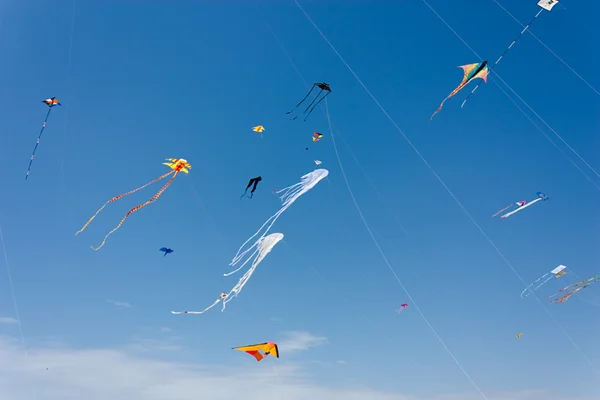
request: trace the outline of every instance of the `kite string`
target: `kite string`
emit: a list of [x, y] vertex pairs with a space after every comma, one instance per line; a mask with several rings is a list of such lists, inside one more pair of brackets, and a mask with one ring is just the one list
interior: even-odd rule
[[470, 382], [485, 400], [487, 397], [447, 346], [443, 340], [420, 309], [417, 303], [410, 293], [404, 285], [387, 258], [375, 237], [364, 216], [351, 188], [342, 163], [335, 141], [335, 136], [333, 132], [328, 106], [327, 100], [325, 100], [325, 107], [327, 120], [329, 125], [329, 129], [337, 160], [349, 193], [360, 217], [366, 229], [382, 258], [394, 277], [408, 297], [415, 308], [446, 351]]
[[[524, 285], [528, 285], [516, 270], [502, 252], [485, 232], [443, 180], [410, 140], [390, 115], [346, 61], [299, 3], [295, 0], [295, 3], [303, 13], [307, 19], [313, 26], [346, 67], [396, 129], [446, 190], [465, 214], [502, 259]], [[534, 296], [540, 305], [556, 324], [597, 374], [600, 375], [600, 371], [596, 369], [590, 360], [569, 334], [548, 309], [544, 305], [535, 293]]]
[[[576, 76], [591, 89], [598, 95], [600, 95], [600, 92], [586, 80], [573, 68], [567, 63], [559, 56], [548, 46], [540, 39], [529, 29], [528, 32], [530, 34], [547, 50], [564, 65]], [[521, 26], [524, 27], [524, 25], [512, 14], [500, 3], [496, 0], [491, 0], [496, 4], [507, 14], [515, 21]]]
[[[576, 151], [541, 117], [528, 103], [524, 101], [512, 87], [506, 83], [496, 71], [491, 71], [515, 96], [557, 137], [597, 176], [600, 177], [600, 174]], [[483, 59], [461, 36], [445, 20], [426, 0], [421, 0], [437, 17], [471, 52], [481, 60]], [[523, 110], [519, 108], [522, 113], [527, 116]]]
[[515, 106], [534, 126], [573, 166], [593, 185], [598, 189], [600, 189], [600, 187], [589, 175], [584, 172], [582, 168], [565, 153], [548, 135], [520, 106], [504, 89], [503, 87], [494, 80], [493, 82], [500, 90]]

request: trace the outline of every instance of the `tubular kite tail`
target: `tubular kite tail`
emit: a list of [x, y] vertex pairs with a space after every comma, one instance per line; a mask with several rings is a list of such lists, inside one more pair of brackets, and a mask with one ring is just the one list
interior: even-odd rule
[[[524, 33], [528, 30], [530, 26], [544, 10], [542, 7], [538, 12], [532, 19], [523, 29], [519, 34], [504, 51], [496, 61], [489, 69], [490, 73], [495, 67], [502, 59], [506, 53], [510, 50]], [[462, 103], [460, 108], [463, 108], [467, 101], [475, 92], [478, 88], [482, 82], [478, 82], [478, 83], [472, 90]]]
[[42, 135], [47, 124], [48, 119], [53, 107], [49, 107], [48, 111], [40, 131], [35, 145], [32, 153], [28, 167], [26, 174], [26, 178], [25, 179], [27, 180], [30, 173], [31, 166], [35, 155], [35, 153], [40, 142], [41, 138]]
[[[330, 94], [331, 92], [329, 91], [318, 101], [313, 105], [315, 101], [324, 90], [322, 88], [321, 91], [313, 100], [309, 105], [305, 111], [306, 113], [308, 110], [308, 113], [306, 117], [305, 116], [304, 120], [305, 122], [316, 106]], [[312, 109], [311, 106], [312, 104], [313, 106], [312, 105]], [[310, 107], [310, 111], [309, 109]]]
[[178, 311], [180, 312], [175, 311], [171, 311], [172, 314], [202, 314], [209, 310], [219, 303], [221, 301], [220, 297], [219, 299], [215, 300], [215, 302], [211, 305], [202, 311]]
[[94, 250], [98, 250], [103, 247], [108, 237], [121, 227], [124, 222], [130, 215], [144, 207], [156, 201], [162, 194], [172, 183], [180, 171], [175, 170], [168, 173], [160, 178], [157, 178], [157, 180], [163, 178], [169, 174], [173, 173], [173, 175], [169, 181], [153, 196], [149, 200], [144, 203], [137, 206], [133, 208], [129, 211], [127, 213], [115, 228], [108, 233], [103, 240], [101, 244], [97, 248], [91, 247]]
[[539, 201], [543, 200], [544, 199], [540, 197], [508, 213], [501, 216], [501, 219], [504, 220], [510, 216], [520, 211], [529, 207]]
[[[312, 92], [317, 85], [315, 82], [312, 87], [303, 99], [293, 108], [290, 111], [286, 112], [286, 114], [290, 114], [304, 102]], [[294, 119], [296, 118], [295, 116]]]
[[108, 204], [116, 201], [124, 197], [134, 193], [145, 188], [150, 185], [174, 173], [178, 172], [173, 170], [168, 172], [149, 182], [142, 186], [125, 193], [119, 195], [114, 197], [106, 202], [84, 225], [76, 234], [76, 237], [80, 233], [84, 231], [86, 228], [95, 218]]

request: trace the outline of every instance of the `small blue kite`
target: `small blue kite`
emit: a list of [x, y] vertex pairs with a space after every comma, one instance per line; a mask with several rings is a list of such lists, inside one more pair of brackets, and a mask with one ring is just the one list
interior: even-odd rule
[[172, 253], [175, 251], [169, 248], [163, 247], [164, 248], [160, 248], [159, 251], [161, 251], [165, 253], [164, 256], [165, 256], [170, 253]]

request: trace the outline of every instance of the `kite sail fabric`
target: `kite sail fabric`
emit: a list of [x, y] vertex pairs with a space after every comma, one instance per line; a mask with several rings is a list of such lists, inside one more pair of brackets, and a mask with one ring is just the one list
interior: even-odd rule
[[149, 200], [142, 204], [136, 206], [127, 212], [126, 214], [116, 227], [106, 235], [99, 247], [96, 248], [90, 247], [94, 250], [98, 250], [103, 247], [108, 237], [121, 227], [121, 226], [130, 215], [144, 207], [156, 201], [171, 184], [180, 172], [187, 174], [192, 167], [185, 159], [166, 158], [169, 162], [161, 164], [168, 166], [171, 170], [140, 187], [114, 197], [106, 202], [84, 225], [76, 234], [77, 235], [85, 230], [86, 228], [105, 207], [109, 204], [138, 191], [150, 185], [171, 175], [173, 175], [169, 181], [153, 196]]
[[600, 274], [595, 276], [567, 286], [559, 290], [554, 294], [547, 297], [550, 298], [557, 296], [560, 293], [566, 292], [561, 296], [550, 301], [557, 304], [566, 302], [572, 295], [585, 288], [592, 284], [600, 281]]
[[501, 216], [501, 219], [504, 220], [512, 215], [529, 207], [537, 202], [542, 200], [545, 201], [549, 199], [545, 194], [541, 192], [537, 192], [536, 194], [538, 198], [532, 201], [521, 206], [515, 210], [512, 211]]
[[329, 171], [325, 169], [317, 169], [301, 177], [300, 182], [285, 188], [276, 191], [275, 194], [283, 193], [280, 198], [282, 201], [282, 207], [264, 223], [253, 235], [242, 244], [232, 262], [233, 263], [240, 257], [247, 253], [249, 249], [240, 254], [245, 246], [258, 235], [262, 233], [259, 239], [265, 237], [275, 222], [297, 199], [310, 190], [315, 187], [318, 182], [328, 176]]
[[[503, 52], [493, 65], [489, 69], [490, 73], [503, 58], [506, 54], [516, 43], [523, 34], [528, 30], [530, 26], [544, 10], [549, 11], [557, 4], [558, 4], [558, 0], [541, 0], [536, 4], [541, 8], [532, 19], [522, 30], [518, 35]], [[462, 103], [460, 108], [464, 108], [464, 106], [470, 97], [473, 95], [480, 85], [480, 81], [472, 90]]]
[[238, 282], [223, 299], [222, 311], [226, 309], [226, 304], [240, 293], [255, 271], [258, 266], [271, 251], [275, 245], [283, 239], [284, 235], [281, 233], [274, 233], [264, 237], [259, 238], [252, 246], [241, 254], [236, 256], [232, 261], [230, 265], [235, 266], [239, 263], [250, 250], [254, 249], [254, 252], [234, 271], [224, 274], [224, 276], [228, 276], [237, 272], [247, 264], [253, 256], [255, 256], [251, 266], [241, 278]]
[[41, 137], [47, 124], [48, 119], [52, 109], [56, 106], [62, 106], [62, 105], [57, 98], [53, 97], [41, 101], [46, 104], [49, 108], [41, 129], [38, 136], [36, 143], [33, 150], [27, 170], [25, 179], [27, 180], [30, 173], [31, 167], [36, 151], [41, 139]]
[[[302, 100], [292, 109], [285, 114], [290, 114], [294, 112], [310, 95], [315, 88], [321, 89], [320, 90], [305, 110], [304, 113], [308, 113], [304, 119], [305, 122], [316, 106], [331, 93], [331, 87], [325, 82], [320, 83], [314, 83], [310, 90]], [[292, 117], [294, 118], [290, 118], [290, 120], [296, 120], [297, 116]], [[324, 90], [326, 93], [324, 96], [320, 97]]]
[[209, 310], [215, 306], [225, 298], [226, 298], [228, 294], [224, 292], [221, 292], [219, 296], [210, 306], [206, 308], [202, 311], [171, 311], [172, 314], [180, 315], [185, 314], [202, 314]]
[[495, 217], [505, 211], [515, 206], [520, 207], [524, 206], [527, 202], [528, 201], [523, 200], [512, 204], [500, 210], [493, 215], [491, 216], [494, 217]]
[[487, 60], [482, 62], [459, 66], [459, 68], [462, 68], [464, 72], [463, 78], [461, 82], [442, 102], [436, 111], [432, 115], [430, 118], [430, 122], [435, 115], [441, 111], [444, 104], [447, 100], [455, 95], [473, 80], [479, 78], [486, 82], [487, 82], [488, 72]]
[[259, 177], [251, 178], [249, 181], [245, 190], [245, 191], [240, 198], [240, 199], [244, 197], [246, 194], [249, 188], [252, 186], [251, 192], [250, 196], [246, 196], [249, 198], [253, 198], [253, 194], [256, 189], [259, 182], [262, 181], [262, 177], [261, 176], [257, 176]]
[[165, 253], [164, 256], [166, 256], [166, 255], [174, 252], [175, 251], [169, 248], [163, 247], [158, 250]]
[[518, 339], [523, 336], [523, 333], [518, 333], [515, 335], [517, 339]]
[[261, 361], [265, 356], [270, 355], [279, 358], [279, 353], [277, 344], [273, 342], [266, 342], [266, 343], [243, 346], [233, 348], [231, 349], [247, 352], [245, 353], [249, 354], [254, 357], [257, 361]]
[[[563, 265], [559, 265], [558, 267], [547, 273], [543, 275], [528, 286], [521, 292], [521, 298], [524, 298], [528, 296], [543, 285], [553, 278], [559, 278], [567, 273], [566, 269], [567, 267]], [[532, 286], [536, 286], [532, 288]]]
[[260, 125], [254, 127], [251, 129], [255, 132], [261, 133], [266, 130], [265, 129], [264, 126]]

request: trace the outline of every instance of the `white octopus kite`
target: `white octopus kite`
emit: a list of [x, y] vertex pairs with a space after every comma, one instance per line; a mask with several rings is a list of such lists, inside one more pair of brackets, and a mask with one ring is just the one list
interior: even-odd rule
[[[221, 301], [223, 302], [222, 312], [226, 308], [226, 304], [239, 294], [258, 266], [277, 243], [283, 239], [284, 235], [280, 233], [267, 234], [277, 219], [301, 196], [307, 192], [323, 179], [328, 176], [329, 171], [325, 169], [318, 169], [301, 177], [301, 181], [288, 187], [275, 191], [275, 193], [283, 193], [280, 198], [282, 201], [282, 207], [263, 224], [256, 233], [243, 243], [229, 265], [234, 266], [240, 263], [249, 252], [254, 249], [251, 255], [235, 270], [223, 275], [228, 276], [237, 272], [245, 266], [255, 254], [256, 255], [251, 266], [232, 289], [229, 293], [221, 293], [220, 297], [210, 306], [201, 312], [194, 312], [188, 311], [178, 312], [172, 311], [173, 314], [201, 314], [209, 310]], [[245, 245], [262, 232], [262, 233], [252, 246], [243, 251]]]

